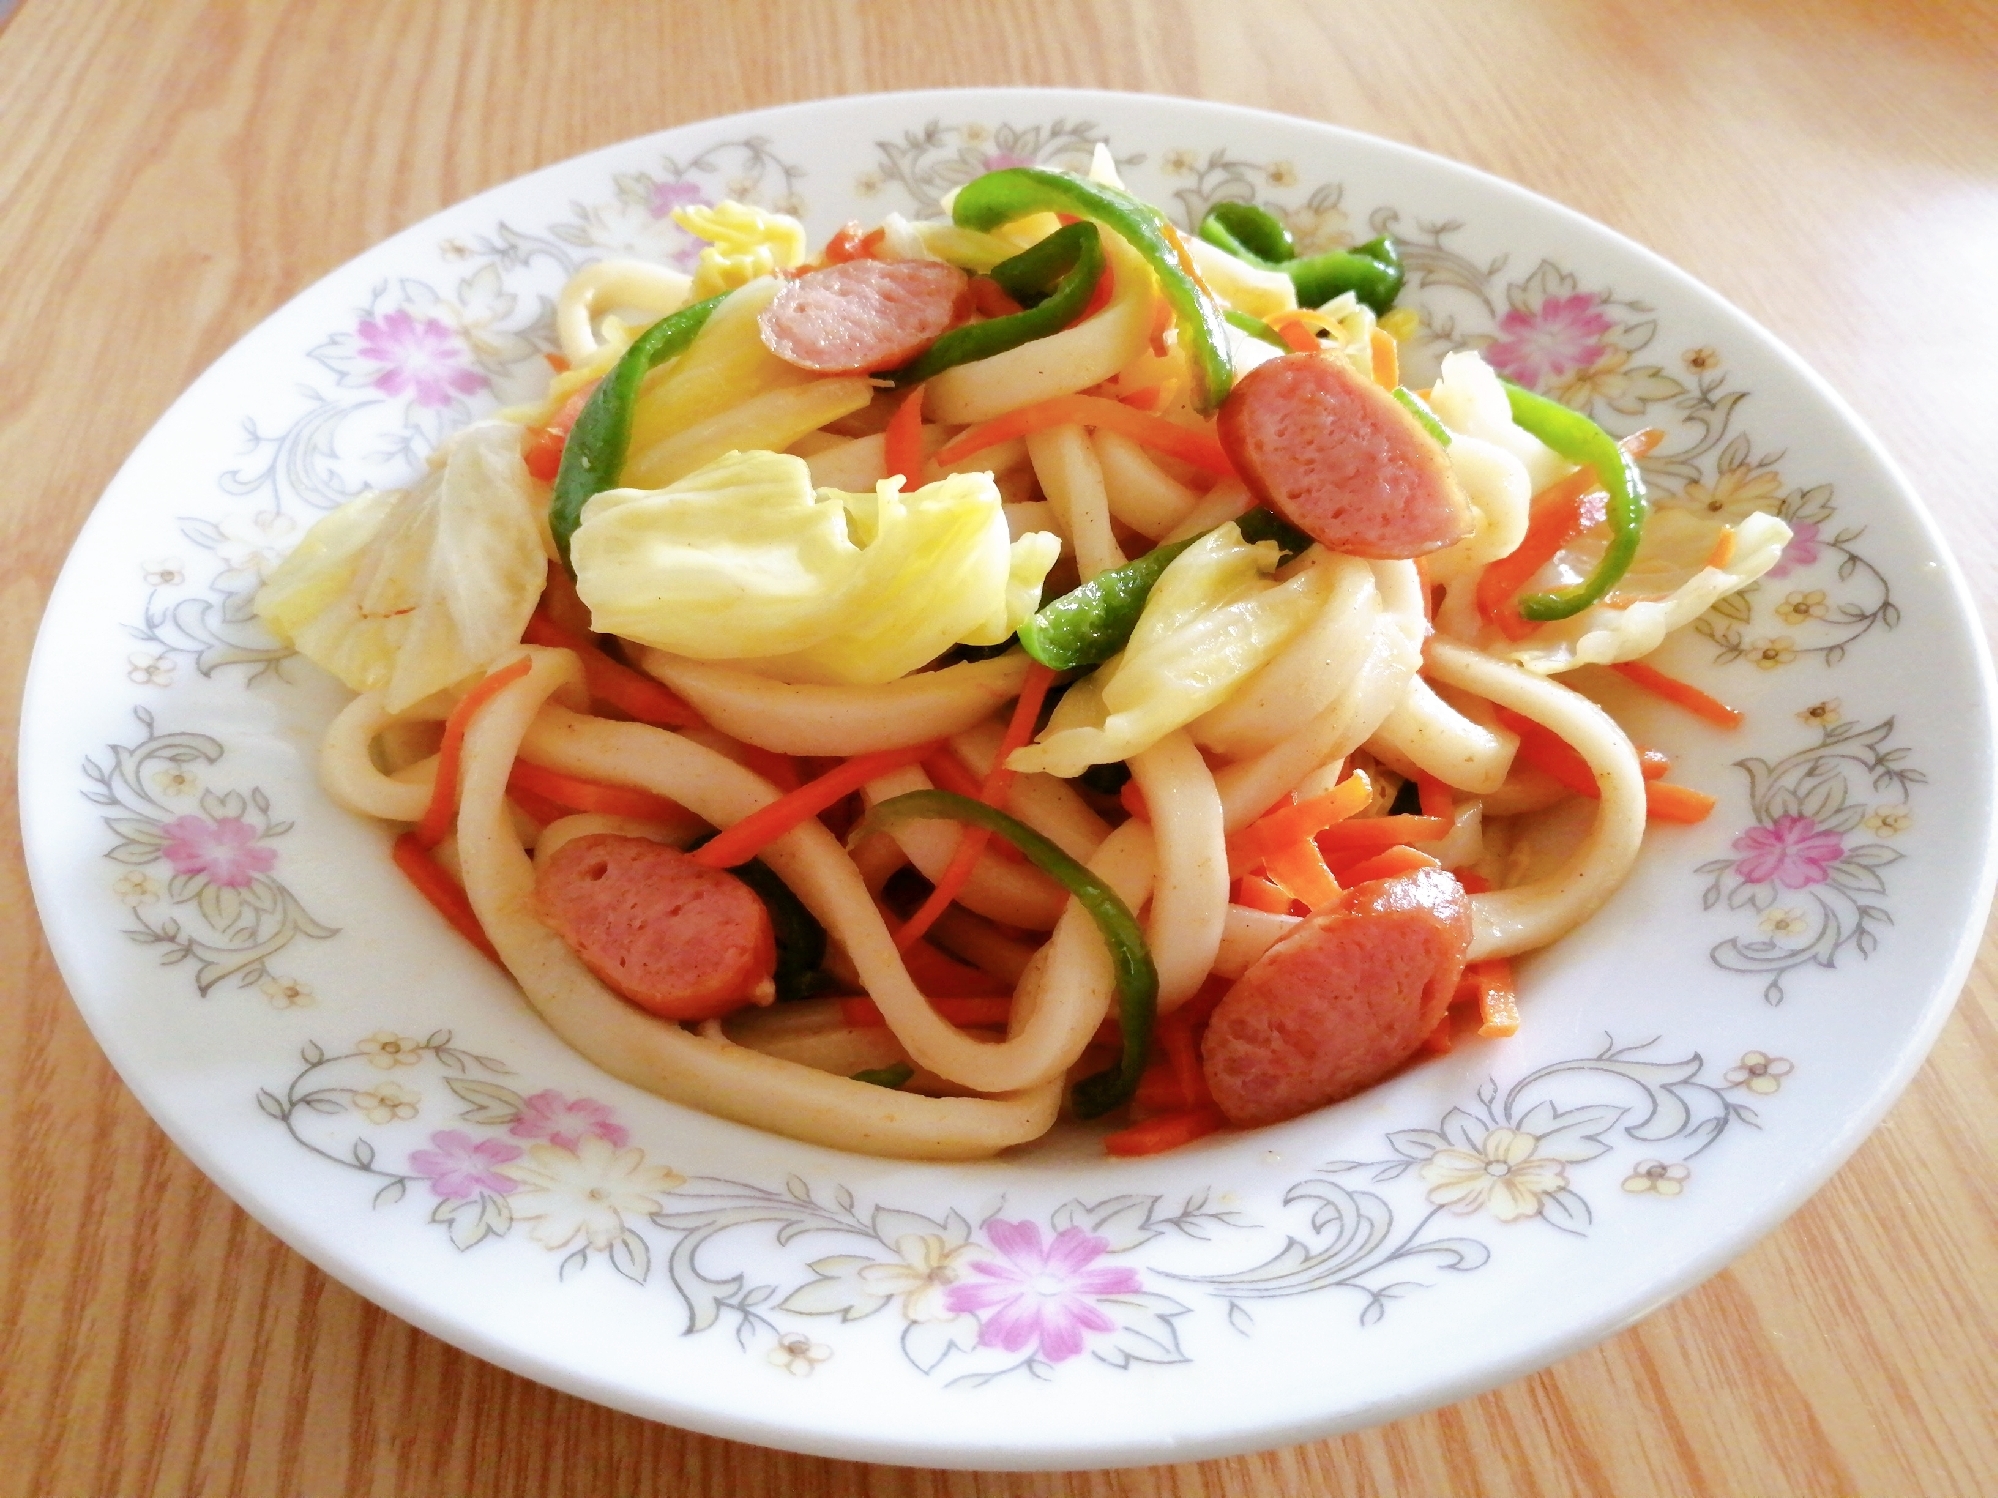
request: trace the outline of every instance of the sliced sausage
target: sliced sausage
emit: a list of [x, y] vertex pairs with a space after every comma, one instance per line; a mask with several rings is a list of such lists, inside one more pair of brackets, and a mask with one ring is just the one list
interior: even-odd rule
[[970, 303], [969, 277], [956, 267], [936, 261], [860, 259], [824, 267], [787, 284], [759, 316], [762, 341], [777, 356], [798, 367], [826, 374], [866, 373], [894, 368], [913, 359], [966, 314]]
[[638, 1006], [667, 1019], [689, 1021], [720, 1017], [768, 993], [776, 957], [772, 924], [762, 900], [734, 875], [699, 864], [677, 849], [644, 838], [597, 832], [567, 842], [536, 871], [536, 900], [542, 920], [560, 935], [602, 982]]
[[1253, 495], [1331, 551], [1378, 560], [1411, 558], [1451, 545], [1469, 532], [1472, 518], [1443, 449], [1387, 391], [1355, 372], [1343, 358], [1296, 352], [1259, 365], [1237, 383], [1219, 412], [1219, 440]]
[[1248, 1127], [1281, 1121], [1351, 1096], [1389, 1075], [1413, 1054], [1446, 1013], [1465, 960], [1472, 931], [1469, 901], [1457, 879], [1438, 868], [1422, 870], [1361, 885], [1307, 919], [1255, 962], [1220, 1001], [1202, 1043], [1202, 1069], [1215, 1101], [1231, 1124]]

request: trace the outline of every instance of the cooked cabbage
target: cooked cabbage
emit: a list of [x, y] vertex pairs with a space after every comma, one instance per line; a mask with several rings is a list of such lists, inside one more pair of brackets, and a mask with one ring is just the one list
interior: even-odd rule
[[869, 495], [813, 488], [805, 461], [788, 453], [730, 452], [662, 490], [608, 490], [589, 501], [571, 545], [579, 590], [599, 629], [698, 660], [726, 660], [791, 681], [856, 684], [892, 682], [958, 644], [1002, 642], [1038, 604], [1041, 582], [1060, 549], [1058, 537], [1036, 532], [1011, 543], [998, 491], [989, 473], [955, 474], [905, 494], [899, 478], [886, 479]]
[[672, 220], [687, 232], [711, 243], [700, 254], [690, 294], [692, 301], [703, 300], [779, 270], [792, 268], [804, 263], [808, 250], [804, 227], [797, 218], [769, 212], [732, 200], [716, 204], [674, 208]]
[[1007, 762], [1014, 770], [1073, 777], [1091, 765], [1129, 758], [1220, 703], [1247, 676], [1270, 659], [1315, 612], [1322, 600], [1315, 570], [1306, 569], [1282, 584], [1270, 578], [1281, 555], [1275, 542], [1247, 543], [1231, 522], [1208, 534], [1172, 561], [1157, 580], [1124, 651], [1066, 692], [1039, 740], [1015, 752]]
[[385, 708], [394, 713], [486, 669], [499, 655], [516, 645], [546, 581], [539, 494], [520, 456], [522, 429], [511, 422], [485, 421], [460, 432], [440, 465], [407, 491], [362, 496], [325, 515], [271, 575], [256, 597], [255, 611], [276, 634], [355, 691], [382, 688]]
[[1454, 433], [1479, 438], [1505, 449], [1524, 465], [1534, 495], [1575, 467], [1513, 421], [1508, 397], [1501, 380], [1477, 352], [1457, 351], [1445, 356], [1427, 402], [1439, 420]]

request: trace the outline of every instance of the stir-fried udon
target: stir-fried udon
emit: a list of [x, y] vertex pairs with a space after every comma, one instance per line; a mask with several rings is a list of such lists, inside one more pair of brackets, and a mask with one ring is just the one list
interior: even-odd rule
[[887, 1156], [976, 1159], [1041, 1136], [1064, 1114], [1106, 1119], [1111, 1151], [1137, 1155], [1296, 1116], [1366, 1089], [1467, 1028], [1504, 1036], [1520, 1022], [1510, 961], [1589, 920], [1630, 870], [1649, 820], [1698, 821], [1713, 804], [1562, 675], [1602, 667], [1725, 726], [1731, 710], [1641, 659], [1776, 561], [1789, 532], [1766, 515], [1729, 527], [1648, 505], [1638, 462], [1661, 434], [1612, 435], [1458, 349], [1411, 389], [1399, 357], [1418, 330], [1392, 240], [1302, 257], [1271, 212], [1224, 203], [1186, 235], [1122, 187], [1102, 152], [1090, 175], [1012, 168], [970, 182], [939, 219], [847, 226], [815, 254], [797, 221], [735, 203], [678, 212], [707, 247], [694, 274], [628, 261], [587, 266], [562, 291], [546, 399], [460, 431], [410, 489], [362, 497], [325, 516], [267, 582], [257, 610], [275, 631], [358, 693], [325, 734], [321, 778], [343, 806], [400, 825], [393, 856], [418, 892], [510, 975], [556, 1034], [611, 1074], [686, 1105], [798, 1138]]

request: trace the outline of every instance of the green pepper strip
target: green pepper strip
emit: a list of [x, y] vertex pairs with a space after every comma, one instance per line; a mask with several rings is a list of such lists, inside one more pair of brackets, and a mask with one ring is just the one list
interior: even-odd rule
[[1093, 220], [1123, 238], [1146, 261], [1174, 313], [1189, 356], [1197, 405], [1203, 413], [1218, 408], [1232, 386], [1233, 372], [1220, 304], [1183, 266], [1159, 210], [1125, 193], [1069, 174], [1035, 167], [1018, 167], [984, 174], [961, 189], [952, 208], [956, 224], [989, 232], [1019, 218], [1041, 211], [1065, 212]]
[[[1034, 303], [1021, 312], [958, 328], [939, 337], [922, 355], [893, 374], [898, 386], [914, 385], [955, 366], [985, 359], [1063, 330], [1085, 310], [1106, 267], [1098, 230], [1092, 222], [1067, 226], [1021, 254], [995, 266], [990, 275], [1015, 301]], [[1059, 277], [1052, 292], [1046, 288]]]
[[1090, 914], [1109, 949], [1115, 974], [1123, 1048], [1119, 1065], [1078, 1082], [1073, 1095], [1077, 1114], [1084, 1118], [1099, 1117], [1132, 1097], [1149, 1059], [1156, 1010], [1158, 978], [1142, 929], [1116, 891], [1049, 840], [1003, 812], [974, 799], [946, 791], [928, 790], [908, 793], [879, 802], [849, 836], [848, 846], [905, 820], [945, 818], [984, 827], [1008, 840], [1032, 863], [1060, 883]]
[[1451, 434], [1421, 397], [1404, 386], [1396, 386], [1391, 393], [1393, 398], [1409, 412], [1433, 440], [1443, 447], [1448, 449], [1452, 440]]
[[1275, 330], [1263, 319], [1229, 308], [1224, 315], [1228, 323], [1251, 336], [1276, 347], [1287, 353], [1292, 352], [1291, 348]]
[[596, 494], [616, 485], [627, 457], [635, 402], [641, 382], [649, 370], [686, 349], [724, 298], [719, 296], [690, 305], [654, 323], [630, 346], [579, 413], [567, 439], [554, 486], [549, 518], [559, 555], [573, 576], [569, 547], [586, 502]]
[[1399, 253], [1392, 239], [1383, 236], [1350, 250], [1297, 259], [1289, 232], [1275, 216], [1249, 203], [1224, 203], [1209, 210], [1197, 231], [1202, 239], [1259, 268], [1284, 272], [1292, 280], [1300, 306], [1316, 308], [1349, 290], [1378, 315], [1390, 310], [1405, 280]]
[[1638, 548], [1649, 509], [1645, 486], [1634, 461], [1603, 428], [1582, 413], [1506, 381], [1506, 388], [1513, 421], [1565, 459], [1594, 469], [1608, 497], [1609, 545], [1593, 573], [1581, 583], [1567, 589], [1524, 595], [1516, 601], [1520, 613], [1526, 620], [1545, 622], [1569, 618], [1601, 600], [1625, 576]]
[[[1058, 670], [1097, 665], [1115, 655], [1126, 644], [1160, 575], [1173, 560], [1209, 531], [1158, 548], [1121, 567], [1108, 570], [1044, 606], [1019, 628], [1019, 641], [1031, 658]], [[1265, 508], [1247, 512], [1234, 521], [1246, 542], [1277, 541], [1286, 562], [1312, 544], [1312, 539]]]
[[903, 1088], [914, 1076], [914, 1067], [904, 1062], [877, 1069], [864, 1069], [851, 1075], [852, 1080], [895, 1090]]

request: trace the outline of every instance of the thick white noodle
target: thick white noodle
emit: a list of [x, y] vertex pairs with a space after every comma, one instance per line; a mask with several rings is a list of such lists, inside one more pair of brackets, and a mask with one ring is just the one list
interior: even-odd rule
[[1417, 676], [1408, 683], [1405, 693], [1369, 741], [1369, 747], [1391, 765], [1397, 756], [1451, 786], [1476, 795], [1494, 792], [1505, 780], [1518, 747], [1518, 736], [1503, 728], [1488, 728], [1461, 714]]
[[1134, 439], [1107, 429], [1098, 429], [1092, 437], [1112, 516], [1125, 525], [1154, 541], [1170, 532], [1188, 516], [1199, 502], [1200, 494], [1168, 475]]
[[1224, 702], [1196, 719], [1188, 728], [1199, 745], [1240, 759], [1264, 751], [1296, 731], [1299, 724], [1316, 716], [1347, 688], [1367, 655], [1381, 604], [1371, 568], [1364, 560], [1313, 549], [1298, 562], [1320, 574], [1325, 592], [1318, 614], [1271, 659], [1241, 682]]
[[[532, 1005], [564, 1041], [613, 1076], [666, 1097], [729, 1119], [829, 1146], [877, 1155], [952, 1160], [982, 1158], [1046, 1132], [1059, 1109], [1060, 1074], [1005, 1097], [940, 1100], [873, 1086], [770, 1057], [644, 1014], [607, 990], [534, 911], [534, 870], [512, 833], [503, 805], [506, 776], [531, 727], [536, 757], [544, 764], [669, 794], [717, 825], [727, 825], [775, 798], [775, 789], [747, 770], [661, 729], [587, 719], [552, 708], [535, 724], [550, 691], [581, 676], [569, 652], [534, 650], [530, 674], [502, 690], [477, 717], [466, 737], [458, 838], [468, 896], [486, 932]], [[847, 946], [885, 1012], [920, 1010], [933, 1029], [948, 1029], [913, 986], [851, 863], [823, 829], [813, 824], [788, 832], [764, 853], [771, 865]], [[951, 1030], [962, 1047], [981, 1044]]]
[[684, 304], [693, 283], [689, 275], [652, 263], [621, 258], [592, 263], [569, 278], [558, 297], [556, 320], [562, 351], [572, 366], [588, 361], [599, 349], [594, 320], [600, 313], [627, 308], [647, 314], [648, 322], [676, 310]]
[[1645, 825], [1645, 793], [1637, 755], [1627, 735], [1599, 706], [1574, 691], [1508, 663], [1440, 637], [1431, 642], [1429, 669], [1438, 681], [1488, 699], [1551, 729], [1582, 756], [1594, 774], [1602, 795], [1588, 835], [1555, 874], [1527, 884], [1472, 897], [1474, 928], [1470, 959], [1508, 956], [1548, 944], [1586, 920], [1608, 899], [1628, 873], [1638, 853]]
[[1238, 978], [1272, 946], [1300, 924], [1300, 918], [1231, 904], [1226, 907], [1223, 936], [1214, 961], [1213, 972], [1215, 976], [1230, 979]]
[[1085, 583], [1100, 573], [1124, 565], [1127, 560], [1112, 533], [1110, 508], [1103, 475], [1087, 433], [1081, 426], [1067, 425], [1029, 434], [1025, 442], [1042, 489], [1071, 545], [1080, 576]]
[[[403, 780], [384, 775], [373, 762], [369, 745], [390, 724], [413, 714], [389, 714], [383, 705], [379, 689], [359, 694], [340, 711], [326, 731], [318, 758], [321, 784], [337, 803], [355, 812], [387, 820], [413, 822], [421, 819], [430, 801], [435, 770], [421, 779]], [[443, 714], [427, 713], [433, 720]]]
[[1317, 768], [1347, 755], [1370, 738], [1412, 681], [1422, 661], [1421, 642], [1428, 629], [1412, 564], [1406, 562], [1369, 562], [1383, 607], [1372, 632], [1368, 656], [1344, 692], [1297, 731], [1258, 756], [1229, 766], [1216, 775], [1227, 831], [1246, 826]]
[[[1070, 1037], [1077, 1041], [1075, 1057], [1111, 1008], [1116, 994], [1115, 972], [1110, 952], [1093, 918], [1079, 903], [1071, 899], [1047, 944], [1034, 956], [1016, 991], [1011, 1023], [1016, 1034], [1023, 1024], [1031, 1028], [1042, 1025], [1044, 1010], [1072, 1010], [1076, 1018], [1093, 1014], [1088, 1030]], [[1150, 827], [1134, 817], [1115, 830], [1086, 866], [1114, 890], [1131, 911], [1140, 910], [1151, 887], [1155, 871], [1153, 839]]]
[[[975, 864], [956, 900], [968, 909], [1003, 923], [1031, 930], [1050, 930], [1056, 925], [1069, 898], [1060, 885], [1032, 865], [1002, 860], [989, 849]], [[934, 884], [951, 860], [964, 829], [961, 824], [939, 820], [907, 821], [889, 831], [914, 866]], [[866, 786], [862, 794], [868, 807], [901, 794], [934, 788], [926, 773], [911, 766], [880, 777]]]
[[1221, 803], [1211, 773], [1189, 734], [1177, 729], [1129, 760], [1132, 775], [1142, 792], [1153, 830], [1157, 867], [1146, 931], [1159, 979], [1158, 1008], [1168, 1013], [1190, 998], [1207, 978], [1222, 940], [1230, 881]]
[[1196, 537], [1228, 521], [1236, 519], [1251, 508], [1251, 498], [1245, 485], [1238, 479], [1224, 479], [1215, 485], [1176, 526], [1158, 540], [1163, 544]]
[[785, 683], [718, 663], [695, 661], [648, 647], [640, 654], [640, 668], [677, 690], [709, 722], [738, 739], [775, 752], [832, 757], [903, 747], [962, 732], [1019, 694], [1030, 662], [1022, 652], [914, 674], [877, 687]]
[[993, 356], [946, 370], [929, 383], [925, 412], [932, 420], [950, 425], [981, 422], [1022, 406], [1086, 389], [1112, 377], [1148, 347], [1156, 282], [1147, 264], [1118, 236], [1106, 233], [1103, 246], [1116, 283], [1111, 301], [1100, 313], [1064, 331]]
[[[834, 438], [805, 457], [813, 485], [853, 493], [871, 493], [886, 475], [885, 434], [877, 433], [846, 439]], [[927, 462], [923, 478], [926, 483], [943, 474], [978, 471], [1000, 475], [1024, 467], [1028, 460], [1025, 442], [1017, 438], [980, 451], [943, 469]], [[956, 429], [927, 425], [922, 428], [923, 451], [928, 460]], [[794, 444], [794, 451], [800, 450], [803, 444]]]

